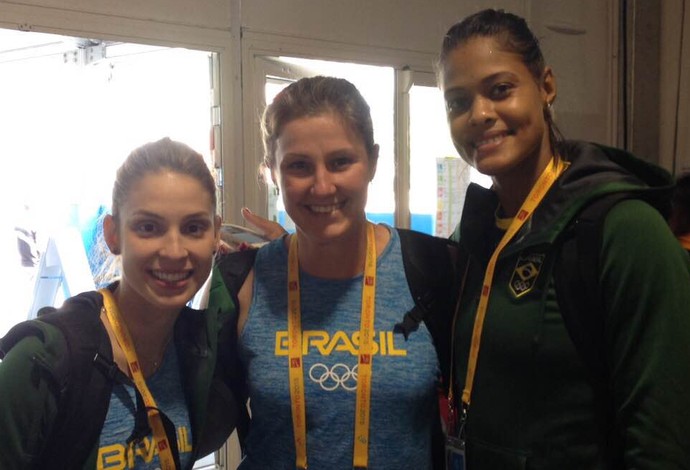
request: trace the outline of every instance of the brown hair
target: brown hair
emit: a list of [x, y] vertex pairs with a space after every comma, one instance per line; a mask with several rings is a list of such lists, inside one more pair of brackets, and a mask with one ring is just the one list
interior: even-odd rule
[[165, 170], [169, 170], [178, 173], [191, 176], [197, 179], [210, 195], [214, 213], [216, 209], [216, 186], [212, 175], [202, 155], [183, 143], [174, 141], [167, 137], [156, 141], [145, 144], [132, 151], [117, 171], [112, 193], [112, 214], [115, 221], [119, 221], [119, 212], [121, 207], [125, 202], [133, 186], [142, 178], [147, 175]]
[[372, 121], [369, 106], [355, 86], [347, 80], [341, 78], [322, 76], [314, 76], [300, 79], [283, 89], [266, 108], [263, 114], [261, 125], [264, 149], [264, 165], [270, 168], [274, 168], [276, 143], [285, 125], [293, 120], [305, 117], [315, 116], [329, 112], [333, 113], [340, 117], [349, 128], [362, 138], [370, 158], [375, 154], [374, 150], [375, 146]]

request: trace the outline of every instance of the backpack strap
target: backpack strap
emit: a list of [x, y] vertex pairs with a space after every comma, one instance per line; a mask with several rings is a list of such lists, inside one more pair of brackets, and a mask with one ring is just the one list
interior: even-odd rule
[[[431, 333], [439, 360], [442, 376], [446, 379], [450, 376], [450, 365], [452, 329], [448, 326], [452, 324], [453, 308], [455, 304], [454, 288], [455, 284], [455, 266], [453, 261], [457, 251], [457, 245], [449, 240], [406, 229], [397, 229], [400, 238], [403, 262], [408, 285], [415, 303], [414, 307], [404, 314], [402, 321], [395, 326], [395, 331], [402, 332], [406, 339], [423, 321]], [[443, 387], [448, 385], [444, 379]]]
[[239, 303], [237, 295], [250, 271], [253, 267], [258, 249], [248, 249], [227, 254], [220, 257], [216, 265], [221, 274], [224, 283], [227, 289], [230, 294], [235, 306], [239, 308]]
[[608, 382], [609, 372], [605, 359], [604, 330], [604, 300], [599, 284], [599, 275], [600, 271], [599, 260], [603, 239], [603, 226], [607, 213], [617, 203], [630, 197], [624, 194], [618, 193], [599, 198], [582, 209], [564, 232], [554, 274], [558, 304], [567, 330], [578, 352], [597, 383], [604, 384]]
[[[248, 389], [246, 381], [246, 372], [240, 360], [237, 351], [237, 317], [230, 320], [228, 325], [222, 330], [220, 341], [224, 342], [227, 346], [219, 347], [218, 365], [222, 367], [222, 373], [236, 398], [239, 405], [236, 427], [241, 448], [243, 453], [245, 440], [249, 431], [250, 417], [246, 405], [248, 398]], [[219, 258], [216, 267], [235, 306], [235, 311], [239, 315], [239, 306], [238, 293], [254, 265], [258, 249], [250, 249], [229, 253]]]
[[587, 205], [576, 217], [563, 234], [564, 236], [554, 270], [554, 278], [559, 309], [569, 335], [576, 349], [587, 369], [595, 391], [595, 404], [599, 411], [600, 427], [605, 430], [607, 454], [606, 458], [612, 468], [623, 468], [622, 455], [622, 444], [614, 429], [615, 418], [610, 387], [610, 373], [606, 356], [604, 319], [606, 315], [603, 295], [599, 283], [600, 266], [599, 262], [603, 239], [603, 229], [606, 216], [610, 209], [620, 201], [632, 197], [623, 193], [618, 193], [604, 196]]
[[[450, 360], [452, 352], [452, 320], [456, 296], [455, 281], [455, 259], [458, 246], [452, 241], [405, 229], [397, 229], [400, 239], [403, 263], [408, 286], [415, 303], [412, 309], [404, 314], [402, 321], [395, 325], [394, 331], [403, 333], [406, 338], [424, 322], [432, 337], [436, 351], [441, 372], [441, 383], [439, 389], [439, 396], [447, 396], [450, 374]], [[444, 436], [440, 419], [432, 431], [432, 452], [434, 468], [444, 468]]]
[[96, 444], [108, 410], [113, 381], [119, 371], [113, 362], [109, 338], [100, 321], [101, 297], [93, 291], [68, 299], [60, 309], [44, 308], [37, 319], [24, 322], [14, 327], [1, 342], [2, 356], [18, 342], [28, 336], [37, 336], [44, 342], [46, 338], [43, 324], [50, 324], [59, 329], [65, 340], [66, 350], [48, 370], [43, 364], [35, 363], [47, 378], [57, 400], [57, 412], [53, 426], [46, 439], [37, 468], [81, 468], [88, 459]]

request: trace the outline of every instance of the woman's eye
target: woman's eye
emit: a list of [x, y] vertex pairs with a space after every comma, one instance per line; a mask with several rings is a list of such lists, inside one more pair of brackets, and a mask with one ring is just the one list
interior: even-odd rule
[[335, 159], [331, 162], [331, 166], [332, 166], [334, 170], [343, 170], [347, 168], [352, 162], [352, 158], [344, 156], [343, 157], [339, 157]]
[[140, 222], [134, 226], [136, 232], [140, 234], [147, 235], [155, 234], [157, 232], [158, 228], [157, 224], [150, 222]]
[[500, 99], [504, 98], [508, 96], [513, 87], [507, 83], [502, 83], [496, 85], [492, 88], [491, 93], [493, 99]]
[[195, 236], [203, 235], [206, 231], [208, 227], [208, 224], [201, 222], [195, 222], [188, 224], [185, 228], [185, 232], [190, 235], [197, 235]]
[[448, 114], [461, 114], [467, 111], [470, 107], [472, 102], [471, 98], [462, 96], [446, 99], [446, 106]]
[[307, 171], [308, 171], [308, 167], [309, 167], [307, 162], [299, 160], [294, 161], [290, 162], [286, 165], [286, 171], [294, 173], [303, 173]]

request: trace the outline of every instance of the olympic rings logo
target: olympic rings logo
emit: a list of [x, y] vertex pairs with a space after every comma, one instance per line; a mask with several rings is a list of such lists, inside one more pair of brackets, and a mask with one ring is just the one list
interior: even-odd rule
[[349, 391], [355, 391], [357, 386], [358, 376], [358, 363], [351, 369], [345, 364], [339, 363], [335, 364], [330, 368], [324, 364], [320, 363], [315, 363], [309, 370], [309, 376], [312, 381], [319, 384], [323, 390], [330, 391], [334, 391], [340, 386]]

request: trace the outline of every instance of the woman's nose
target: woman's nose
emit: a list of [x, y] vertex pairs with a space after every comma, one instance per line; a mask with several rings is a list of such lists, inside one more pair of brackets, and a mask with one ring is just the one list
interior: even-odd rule
[[493, 102], [490, 100], [480, 96], [475, 98], [470, 109], [469, 122], [474, 125], [483, 124], [494, 120], [494, 111]]
[[161, 255], [173, 259], [177, 259], [186, 257], [188, 253], [185, 247], [184, 238], [178, 231], [172, 231], [164, 238], [164, 243], [160, 251]]
[[315, 172], [311, 192], [316, 195], [327, 195], [333, 192], [335, 187], [333, 183], [333, 175], [325, 168], [318, 168]]

